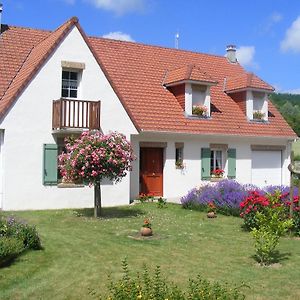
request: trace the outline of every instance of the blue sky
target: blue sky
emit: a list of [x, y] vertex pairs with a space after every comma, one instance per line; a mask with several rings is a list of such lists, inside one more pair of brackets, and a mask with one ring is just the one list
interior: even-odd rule
[[142, 43], [170, 47], [175, 47], [175, 33], [179, 31], [179, 48], [192, 51], [223, 55], [227, 44], [237, 44], [239, 61], [248, 70], [253, 72], [275, 87], [277, 91], [283, 92], [300, 93], [300, 0], [254, 0], [250, 1], [236, 0], [216, 0], [212, 1], [196, 0], [40, 0], [0, 0], [3, 4], [2, 22], [6, 24], [53, 30], [72, 16], [77, 16], [86, 34], [96, 36], [105, 36], [136, 41]]

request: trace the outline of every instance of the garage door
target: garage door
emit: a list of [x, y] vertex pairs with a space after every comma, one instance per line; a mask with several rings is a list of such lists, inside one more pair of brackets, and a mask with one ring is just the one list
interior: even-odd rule
[[252, 150], [252, 184], [256, 185], [260, 187], [268, 185], [281, 185], [281, 171], [282, 167], [281, 158], [281, 151], [264, 151]]

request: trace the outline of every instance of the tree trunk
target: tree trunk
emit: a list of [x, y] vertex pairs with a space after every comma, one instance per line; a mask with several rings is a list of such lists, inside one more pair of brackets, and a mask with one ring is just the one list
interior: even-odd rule
[[100, 181], [98, 182], [96, 182], [94, 186], [94, 217], [97, 218], [100, 216], [101, 216], [101, 186]]

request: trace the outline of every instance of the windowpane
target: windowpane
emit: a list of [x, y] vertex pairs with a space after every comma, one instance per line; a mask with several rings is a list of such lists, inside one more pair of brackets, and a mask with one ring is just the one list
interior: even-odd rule
[[78, 73], [76, 72], [70, 72], [70, 79], [73, 80], [77, 81], [77, 77]]
[[69, 97], [73, 98], [77, 98], [77, 90], [70, 90], [70, 94]]
[[62, 89], [62, 97], [68, 97], [68, 90], [66, 89]]
[[65, 79], [69, 79], [69, 72], [67, 71], [62, 71], [62, 78]]
[[211, 162], [210, 166], [211, 172], [216, 169], [223, 169], [222, 154], [222, 150], [211, 150]]
[[62, 91], [61, 96], [64, 97], [77, 98], [78, 82], [78, 74], [77, 72], [73, 72], [64, 70], [62, 72]]
[[216, 169], [222, 169], [222, 152], [221, 150], [217, 150], [216, 153]]

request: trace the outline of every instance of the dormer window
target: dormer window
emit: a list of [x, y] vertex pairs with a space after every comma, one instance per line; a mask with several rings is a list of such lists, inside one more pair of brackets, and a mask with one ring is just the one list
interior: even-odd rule
[[210, 90], [210, 86], [218, 84], [206, 73], [201, 71], [200, 68], [194, 65], [190, 65], [183, 67], [169, 71], [167, 71], [163, 84], [172, 92], [177, 99], [179, 103], [188, 117], [192, 116], [194, 117], [203, 118], [210, 117], [210, 109], [211, 103]]
[[244, 73], [235, 77], [225, 78], [224, 85], [224, 91], [234, 99], [240, 107], [244, 112], [248, 120], [253, 121], [268, 121], [268, 94], [274, 91], [274, 88], [263, 81], [252, 73]]
[[266, 93], [262, 92], [258, 92], [252, 91], [253, 99], [253, 120], [267, 120], [268, 106]]

